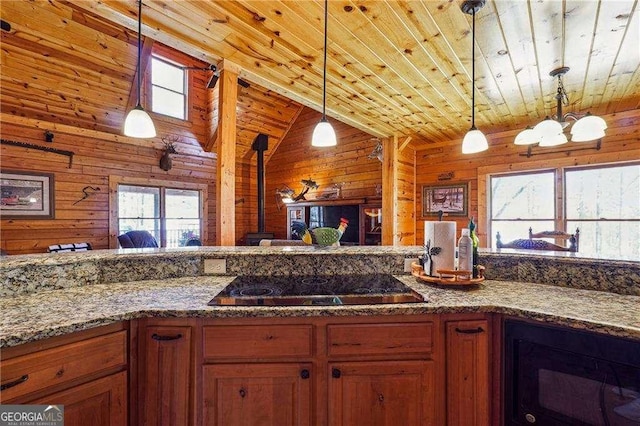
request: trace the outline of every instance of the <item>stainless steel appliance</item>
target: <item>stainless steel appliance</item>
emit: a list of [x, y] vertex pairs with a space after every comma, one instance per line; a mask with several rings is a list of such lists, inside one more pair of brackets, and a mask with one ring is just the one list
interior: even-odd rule
[[505, 329], [505, 425], [536, 425], [553, 426], [557, 425], [622, 426], [640, 425], [640, 342], [563, 328], [535, 325], [518, 321], [506, 321]]
[[209, 305], [271, 305], [276, 306], [299, 305], [332, 305], [365, 304], [406, 303], [425, 302], [424, 298], [416, 292], [391, 275], [385, 274], [363, 274], [361, 275], [325, 275], [255, 276], [238, 276], [209, 302]]

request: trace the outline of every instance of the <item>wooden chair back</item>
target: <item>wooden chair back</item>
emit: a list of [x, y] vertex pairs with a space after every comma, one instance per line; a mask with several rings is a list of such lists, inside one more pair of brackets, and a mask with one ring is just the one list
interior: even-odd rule
[[[499, 231], [496, 236], [496, 248], [507, 248], [531, 250], [541, 250], [578, 252], [579, 235], [579, 229], [577, 229], [575, 234], [569, 234], [562, 231], [546, 231], [537, 233], [533, 233], [532, 228], [529, 228], [529, 239], [517, 239], [507, 243], [502, 243]], [[540, 238], [552, 238], [556, 240], [561, 240], [568, 241], [569, 245], [562, 245], [544, 240]]]

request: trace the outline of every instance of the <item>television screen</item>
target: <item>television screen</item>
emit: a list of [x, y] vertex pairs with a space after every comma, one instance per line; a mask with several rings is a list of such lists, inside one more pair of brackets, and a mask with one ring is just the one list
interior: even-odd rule
[[337, 205], [335, 206], [311, 206], [309, 212], [309, 228], [328, 227], [337, 228], [340, 223], [340, 219], [344, 218], [348, 220], [348, 226], [340, 241], [342, 245], [355, 245], [359, 244], [359, 205]]

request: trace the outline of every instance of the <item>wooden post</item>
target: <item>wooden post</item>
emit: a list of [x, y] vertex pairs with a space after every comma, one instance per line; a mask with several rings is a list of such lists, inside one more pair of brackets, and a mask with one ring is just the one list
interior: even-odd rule
[[397, 177], [397, 155], [398, 139], [396, 135], [392, 138], [386, 138], [382, 140], [383, 148], [382, 187], [382, 215], [383, 219], [382, 232], [382, 245], [397, 245], [397, 241], [396, 237], [397, 233], [397, 202], [398, 198]]
[[236, 241], [235, 234], [235, 196], [236, 178], [235, 174], [236, 164], [236, 115], [238, 67], [224, 59], [219, 81], [219, 108], [216, 151], [217, 155], [216, 228], [216, 245], [223, 246], [234, 246]]

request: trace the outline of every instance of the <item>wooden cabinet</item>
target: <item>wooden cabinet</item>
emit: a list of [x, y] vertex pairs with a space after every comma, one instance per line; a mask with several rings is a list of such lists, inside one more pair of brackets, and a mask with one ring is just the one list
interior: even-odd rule
[[365, 204], [360, 206], [360, 245], [381, 245], [382, 235], [382, 209], [381, 204]]
[[0, 395], [3, 404], [33, 404], [64, 405], [65, 425], [88, 425], [107, 426], [126, 425], [128, 413], [127, 395], [128, 333], [124, 324], [120, 323], [31, 343], [20, 346], [3, 349], [1, 374], [2, 388]]
[[207, 365], [203, 366], [203, 405], [204, 425], [227, 426], [308, 426], [312, 423], [311, 403], [313, 370], [311, 363], [295, 363], [252, 363]]
[[375, 323], [368, 319], [359, 319], [357, 324], [352, 318], [348, 323], [336, 318], [327, 327], [327, 346], [329, 365], [327, 373], [329, 426], [369, 425], [392, 426], [398, 425], [417, 426], [439, 425], [440, 412], [436, 398], [437, 378], [434, 358], [436, 325], [431, 317], [420, 316], [404, 321], [394, 318], [377, 318]]
[[203, 339], [202, 398], [203, 425], [274, 426], [304, 426], [312, 424], [313, 412], [313, 391], [316, 373], [312, 361], [314, 353], [314, 326], [299, 319], [269, 319], [270, 325], [258, 320], [208, 320], [202, 330]]
[[140, 336], [139, 349], [139, 361], [138, 408], [137, 413], [139, 425], [166, 426], [178, 426], [191, 424], [193, 417], [193, 411], [191, 406], [192, 384], [192, 368], [194, 361], [194, 354], [192, 350], [192, 327], [188, 325], [171, 325], [176, 322], [159, 323], [140, 321], [138, 331]]
[[484, 426], [490, 424], [490, 364], [489, 360], [490, 338], [489, 320], [485, 319], [471, 320], [446, 321], [446, 351], [447, 373], [446, 377], [447, 389], [447, 424], [453, 426]]
[[329, 394], [328, 403], [330, 426], [356, 426], [365, 425], [394, 426], [399, 425], [414, 426], [439, 425], [436, 421], [435, 399], [436, 385], [434, 361], [408, 360], [410, 361], [386, 361], [330, 363]]
[[127, 375], [125, 371], [102, 378], [59, 392], [27, 402], [31, 404], [54, 405], [64, 405], [64, 426], [119, 426], [127, 424]]

